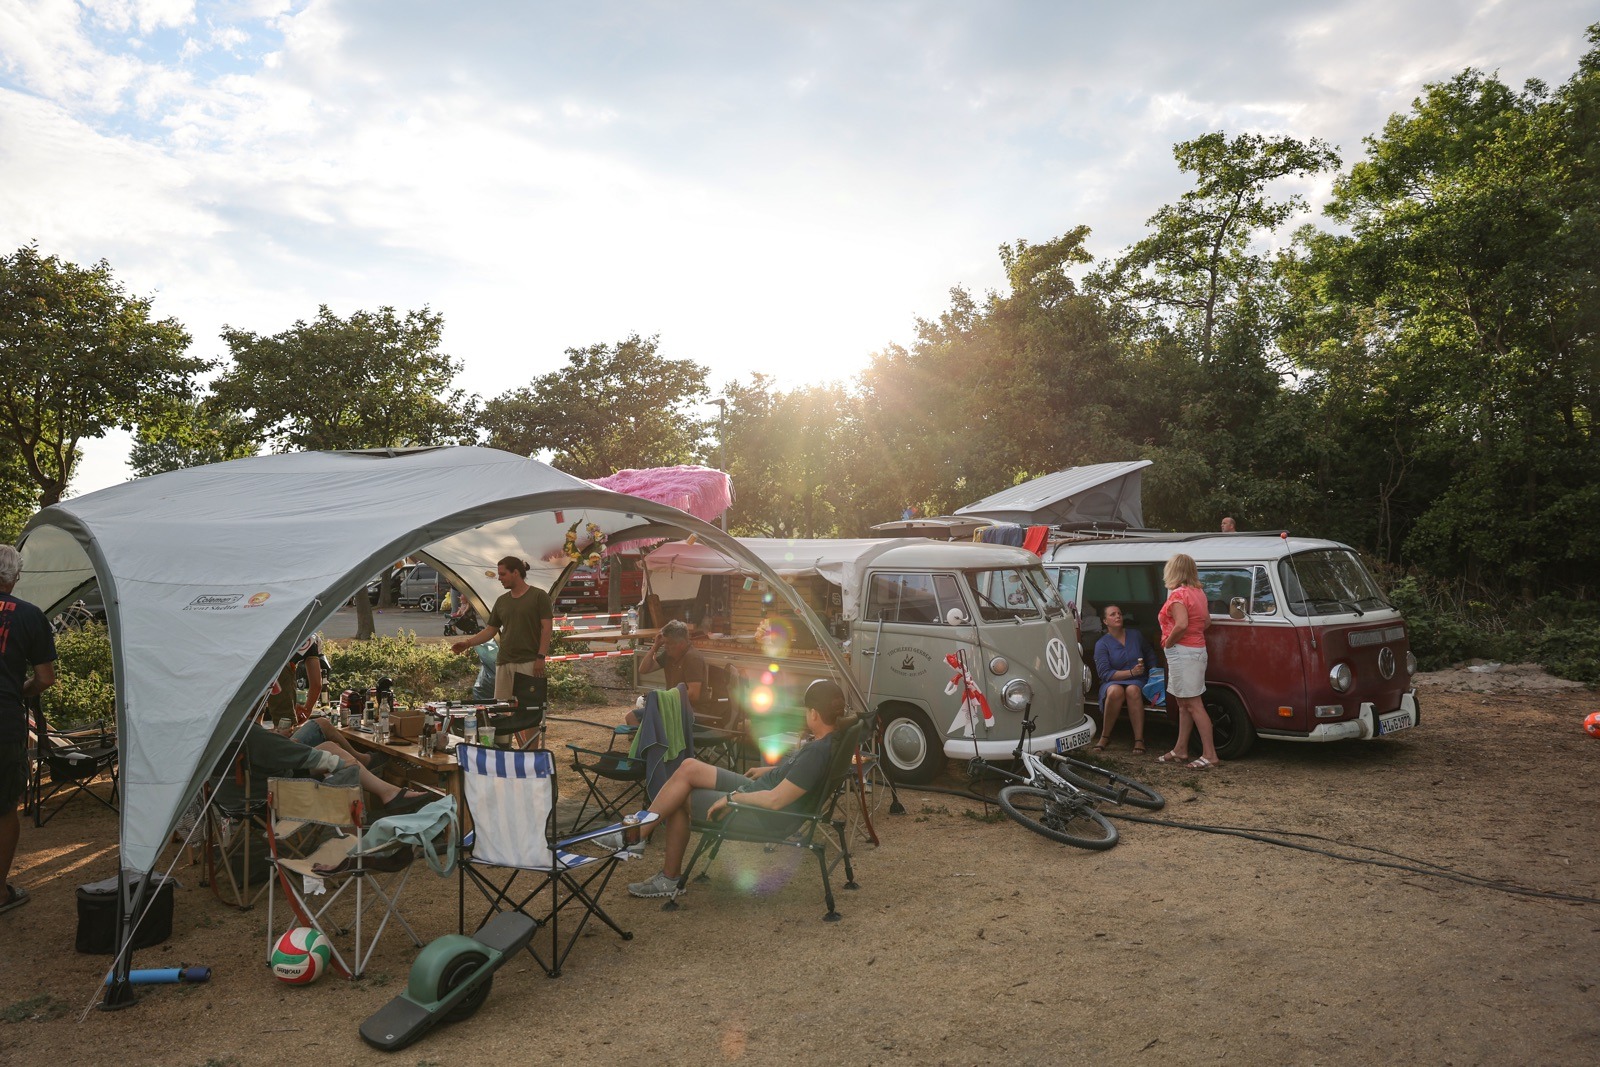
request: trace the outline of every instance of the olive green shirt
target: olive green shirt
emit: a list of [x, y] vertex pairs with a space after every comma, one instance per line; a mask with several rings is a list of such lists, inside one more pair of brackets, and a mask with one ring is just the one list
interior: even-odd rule
[[498, 631], [498, 662], [508, 664], [526, 663], [535, 660], [540, 652], [541, 633], [544, 621], [552, 617], [551, 603], [548, 594], [543, 590], [531, 585], [519, 599], [508, 592], [497, 598], [486, 623]]

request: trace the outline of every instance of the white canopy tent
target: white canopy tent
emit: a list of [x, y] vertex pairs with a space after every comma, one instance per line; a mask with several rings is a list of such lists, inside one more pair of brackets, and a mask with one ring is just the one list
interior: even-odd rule
[[[395, 451], [307, 453], [262, 456], [139, 479], [55, 504], [33, 517], [20, 540], [25, 569], [14, 593], [52, 613], [97, 579], [106, 606], [114, 664], [122, 783], [121, 856], [123, 869], [150, 872], [183, 810], [297, 646], [384, 566], [413, 552], [428, 558], [487, 603], [502, 592], [494, 577], [496, 561], [507, 554], [530, 560], [529, 582], [548, 589], [571, 564], [562, 545], [571, 522], [595, 523], [609, 536], [691, 532], [756, 572], [768, 573], [762, 562], [717, 528], [674, 508], [601, 489], [533, 460], [482, 447]], [[797, 596], [784, 589], [785, 598], [819, 635], [824, 629]], [[846, 687], [851, 676], [822, 641]]]

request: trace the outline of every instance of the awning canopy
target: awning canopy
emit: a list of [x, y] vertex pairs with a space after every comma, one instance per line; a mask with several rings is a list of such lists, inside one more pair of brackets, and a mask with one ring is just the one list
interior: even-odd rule
[[956, 509], [956, 516], [978, 516], [997, 522], [1010, 522], [1025, 525], [1119, 524], [1132, 528], [1143, 528], [1141, 471], [1153, 461], [1141, 460], [1073, 467], [1037, 478], [994, 494], [975, 503]]
[[[600, 489], [533, 460], [482, 447], [400, 451], [304, 453], [262, 456], [139, 479], [55, 504], [33, 517], [20, 540], [25, 569], [14, 594], [52, 613], [97, 579], [107, 610], [114, 666], [121, 753], [123, 867], [150, 871], [181, 812], [298, 645], [383, 567], [412, 553], [426, 558], [489, 604], [502, 592], [494, 576], [497, 559], [512, 554], [530, 561], [529, 582], [547, 590], [571, 563], [562, 547], [569, 525], [595, 523], [611, 538], [644, 530], [680, 529], [763, 574], [765, 565], [716, 528], [675, 508]], [[799, 615], [822, 634], [820, 624], [791, 589], [784, 594]], [[821, 641], [846, 686], [849, 674], [827, 641]]]

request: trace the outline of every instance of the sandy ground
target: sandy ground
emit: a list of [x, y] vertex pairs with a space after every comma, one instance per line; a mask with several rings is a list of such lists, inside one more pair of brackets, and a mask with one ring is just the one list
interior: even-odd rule
[[[0, 918], [0, 1062], [108, 1064], [445, 1063], [892, 1063], [1591, 1064], [1600, 1059], [1600, 905], [1509, 895], [1428, 876], [1163, 826], [1122, 823], [1122, 844], [1101, 854], [1053, 844], [958, 797], [906, 793], [907, 815], [881, 815], [883, 846], [858, 851], [859, 891], [839, 891], [843, 922], [825, 924], [816, 868], [748, 846], [726, 851], [710, 883], [694, 885], [678, 913], [626, 897], [620, 883], [657, 870], [659, 851], [623, 869], [604, 902], [636, 938], [626, 943], [604, 928], [588, 931], [555, 981], [521, 959], [502, 970], [482, 1011], [391, 1057], [364, 1048], [356, 1025], [403, 988], [414, 949], [391, 931], [364, 981], [286, 988], [261, 963], [267, 915], [226, 910], [181, 866], [174, 937], [137, 957], [139, 967], [204, 962], [217, 970], [210, 985], [155, 987], [130, 1011], [82, 1015], [106, 960], [74, 953], [74, 886], [112, 873], [114, 818], [79, 802], [41, 831], [25, 826], [17, 880], [33, 889], [32, 903]], [[1579, 729], [1591, 692], [1481, 694], [1446, 691], [1424, 687], [1422, 727], [1380, 742], [1331, 746], [1259, 745], [1248, 758], [1204, 774], [1131, 761], [1122, 732], [1116, 760], [1165, 792], [1174, 821], [1299, 831], [1375, 848], [1548, 891], [1600, 898], [1599, 811], [1592, 797], [1600, 745]], [[424, 940], [454, 930], [456, 884], [419, 868], [406, 892], [408, 912]], [[600, 736], [588, 727], [562, 726], [556, 741]]]

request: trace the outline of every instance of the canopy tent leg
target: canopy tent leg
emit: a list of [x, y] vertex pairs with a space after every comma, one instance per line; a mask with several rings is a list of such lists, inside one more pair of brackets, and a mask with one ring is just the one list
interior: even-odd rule
[[131, 944], [135, 917], [140, 914], [140, 908], [148, 886], [148, 879], [140, 878], [134, 891], [136, 899], [129, 902], [125, 871], [121, 867], [119, 857], [118, 888], [118, 950], [99, 1009], [105, 1011], [115, 1011], [134, 1006], [138, 1001], [130, 976], [132, 951]]

